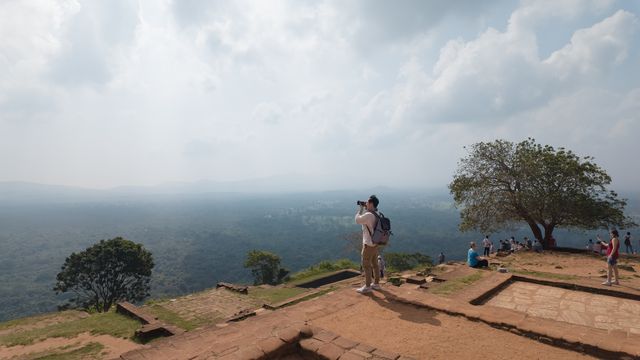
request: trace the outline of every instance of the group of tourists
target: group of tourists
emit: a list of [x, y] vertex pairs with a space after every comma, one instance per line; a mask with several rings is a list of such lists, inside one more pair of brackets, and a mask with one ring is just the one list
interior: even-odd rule
[[[509, 239], [499, 240], [499, 247], [497, 248], [497, 252], [503, 252], [514, 253], [519, 251], [528, 250], [532, 250], [538, 252], [542, 252], [542, 245], [537, 239], [533, 241], [527, 237], [524, 237], [523, 241], [517, 241], [513, 235]], [[482, 241], [483, 250], [483, 256], [488, 256], [491, 254], [496, 253], [496, 249], [494, 246], [493, 241], [490, 240], [487, 234]], [[555, 244], [555, 239], [553, 241]]]
[[[602, 285], [611, 286], [612, 284], [619, 285], [619, 279], [617, 262], [619, 255], [620, 242], [619, 237], [619, 232], [613, 228], [610, 233], [610, 242], [603, 241], [598, 237], [597, 245], [599, 246], [597, 252], [605, 251], [607, 258], [607, 280], [602, 283]], [[488, 267], [488, 260], [480, 257], [476, 250], [476, 243], [472, 241], [467, 254], [467, 263], [470, 267], [477, 268]], [[533, 250], [537, 252], [542, 252], [542, 246], [536, 238], [536, 242], [530, 245], [526, 240], [524, 248]], [[631, 245], [631, 235], [628, 231], [624, 239], [627, 252], [629, 254], [633, 253], [633, 249]], [[488, 256], [492, 251], [487, 252], [487, 243], [490, 249], [491, 245], [487, 235], [483, 241], [483, 245], [485, 249], [484, 256]], [[508, 251], [514, 252], [513, 248], [513, 244], [519, 245], [512, 236], [511, 241], [505, 241], [511, 246]], [[501, 244], [506, 243], [501, 240]], [[589, 243], [593, 244], [592, 239]], [[508, 250], [505, 245], [505, 251]], [[596, 248], [593, 245], [591, 249]]]
[[[604, 255], [606, 248], [606, 243], [602, 241], [600, 235], [596, 236], [597, 241], [594, 243], [592, 239], [589, 239], [588, 243], [586, 247], [589, 252], [592, 252], [600, 255]], [[632, 237], [630, 232], [627, 232], [623, 239], [623, 241], [625, 248], [627, 254], [638, 254], [638, 248], [634, 249], [632, 242]], [[639, 249], [640, 247], [640, 240], [639, 242]]]
[[[365, 275], [365, 284], [356, 290], [360, 293], [369, 293], [373, 290], [381, 290], [380, 278], [384, 276], [384, 260], [378, 253], [378, 246], [372, 239], [372, 230], [377, 226], [379, 199], [372, 194], [366, 202], [357, 202], [360, 207], [355, 216], [355, 223], [362, 225], [362, 250], [361, 254], [362, 268]], [[593, 251], [600, 254], [604, 251], [607, 257], [607, 280], [601, 284], [609, 286], [613, 284], [619, 285], [617, 261], [619, 254], [620, 243], [618, 230], [613, 229], [610, 233], [610, 241], [604, 242], [598, 234], [596, 244], [590, 239], [587, 247], [589, 251]], [[483, 258], [479, 255], [476, 249], [476, 243], [472, 240], [467, 255], [467, 265], [473, 268], [485, 268], [489, 265], [487, 257], [494, 253], [494, 246], [488, 235], [482, 240], [483, 252]], [[500, 240], [500, 251], [512, 253], [525, 250], [540, 252], [544, 251], [542, 245], [537, 238], [534, 243], [526, 236], [522, 242], [516, 241], [513, 235], [510, 239]], [[625, 249], [628, 254], [634, 253], [631, 235], [628, 231], [624, 238]], [[438, 260], [439, 265], [444, 263], [444, 254], [440, 253]], [[552, 236], [548, 245], [553, 248], [557, 244]]]

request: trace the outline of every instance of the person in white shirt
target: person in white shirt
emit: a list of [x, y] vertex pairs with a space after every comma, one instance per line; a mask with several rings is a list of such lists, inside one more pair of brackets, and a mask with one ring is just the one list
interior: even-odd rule
[[380, 278], [383, 278], [385, 273], [385, 263], [384, 258], [380, 255], [379, 254], [377, 260], [380, 273]]
[[490, 255], [491, 243], [488, 237], [488, 235], [486, 235], [482, 242], [484, 249], [483, 257], [484, 256], [488, 256]]
[[[361, 256], [363, 270], [365, 274], [365, 284], [356, 290], [360, 293], [370, 293], [372, 289], [377, 290], [381, 288], [379, 283], [380, 279], [380, 271], [377, 259], [378, 257], [378, 248], [373, 242], [371, 236], [374, 230], [376, 223], [376, 217], [373, 213], [378, 207], [379, 201], [376, 195], [371, 195], [366, 203], [358, 202], [360, 207], [355, 216], [355, 223], [362, 225], [363, 241]], [[372, 273], [373, 275], [373, 285], [372, 282]]]

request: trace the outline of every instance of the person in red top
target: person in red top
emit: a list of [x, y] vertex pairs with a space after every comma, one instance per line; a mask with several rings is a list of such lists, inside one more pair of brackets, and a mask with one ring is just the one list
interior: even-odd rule
[[612, 271], [615, 276], [615, 280], [613, 284], [619, 285], [619, 276], [618, 272], [617, 261], [619, 253], [619, 248], [620, 244], [618, 231], [614, 229], [610, 231], [611, 239], [609, 243], [602, 242], [602, 245], [607, 247], [606, 256], [607, 254], [607, 266], [608, 264], [607, 280], [601, 284], [603, 285], [610, 286], [612, 285]]

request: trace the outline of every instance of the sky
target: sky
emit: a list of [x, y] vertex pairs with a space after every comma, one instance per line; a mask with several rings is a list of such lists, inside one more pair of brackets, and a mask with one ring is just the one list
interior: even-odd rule
[[619, 189], [635, 189], [640, 179], [640, 2], [605, 0], [476, 1], [374, 0], [285, 1], [115, 0], [104, 1], [0, 0], [0, 181], [20, 181], [94, 188], [202, 181], [233, 181], [260, 178], [301, 178], [317, 189], [371, 186], [444, 188], [452, 179], [459, 159], [467, 154], [464, 147], [480, 141], [504, 139], [516, 142], [532, 137], [539, 143], [570, 149], [582, 156], [593, 156]]

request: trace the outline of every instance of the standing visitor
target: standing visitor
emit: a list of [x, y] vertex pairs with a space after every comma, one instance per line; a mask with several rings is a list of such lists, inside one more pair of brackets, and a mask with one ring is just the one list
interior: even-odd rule
[[629, 233], [628, 231], [624, 238], [624, 242], [626, 249], [626, 253], [629, 254], [633, 254], [633, 249], [632, 244], [630, 231]]
[[[618, 231], [614, 229], [610, 232], [611, 238], [610, 243], [602, 243], [602, 245], [607, 247], [607, 280], [601, 285], [611, 286], [612, 284], [619, 285], [619, 279], [617, 263], [619, 246], [619, 235]], [[612, 272], [615, 276], [615, 280], [616, 281], [612, 282]]]
[[488, 235], [486, 235], [482, 242], [484, 248], [484, 252], [483, 255], [485, 256], [489, 256], [490, 252], [491, 243], [488, 237]]
[[[359, 209], [355, 216], [355, 223], [362, 225], [362, 232], [363, 236], [361, 257], [362, 267], [365, 277], [365, 284], [356, 290], [360, 293], [370, 293], [373, 289], [378, 290], [381, 288], [379, 284], [380, 278], [380, 271], [377, 260], [378, 256], [378, 249], [372, 240], [372, 234], [375, 228], [377, 219], [373, 212], [377, 212], [379, 201], [376, 195], [371, 195], [366, 202], [358, 201]], [[372, 273], [373, 275], [373, 285], [372, 282]]]
[[443, 264], [445, 261], [445, 256], [442, 251], [438, 256], [438, 264]]
[[543, 251], [543, 247], [540, 241], [536, 237], [536, 239], [532, 247], [533, 251], [537, 252], [538, 253], [542, 253]]
[[385, 269], [386, 267], [384, 259], [382, 256], [383, 255], [378, 255], [378, 259], [377, 260], [380, 273], [380, 278], [384, 278]]

